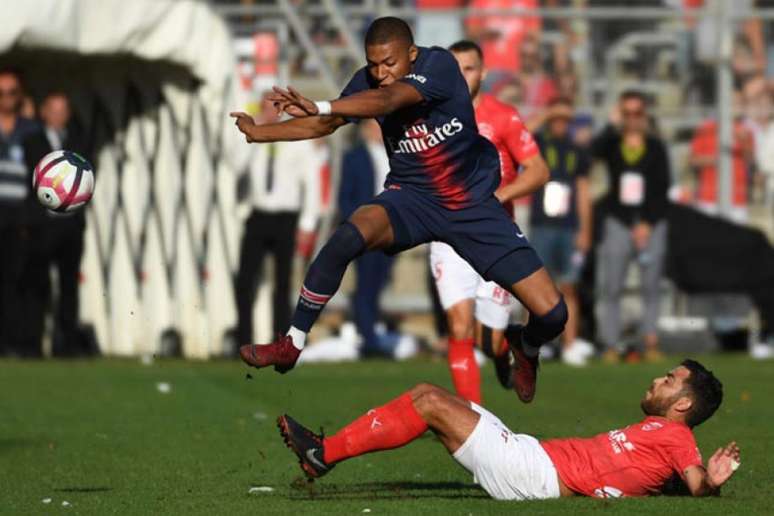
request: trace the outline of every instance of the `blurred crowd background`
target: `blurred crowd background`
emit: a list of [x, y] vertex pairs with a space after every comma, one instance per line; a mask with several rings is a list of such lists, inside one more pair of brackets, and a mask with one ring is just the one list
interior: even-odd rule
[[[414, 1], [348, 0], [215, 0], [197, 3], [229, 29], [224, 61], [233, 63], [234, 102], [242, 99], [261, 124], [277, 120], [263, 95], [274, 84], [291, 84], [312, 98], [335, 98], [353, 71], [363, 63], [362, 34], [373, 17], [390, 14], [410, 20], [418, 44], [446, 46], [465, 38], [481, 44], [488, 73], [483, 89], [517, 108], [538, 141], [552, 173], [578, 176], [588, 190], [594, 231], [578, 236], [575, 223], [556, 222], [546, 211], [543, 192], [519, 203], [515, 216], [557, 280], [575, 296], [579, 317], [546, 357], [583, 365], [561, 351], [575, 341], [588, 342], [605, 362], [660, 360], [662, 353], [736, 349], [762, 359], [774, 357], [774, 43], [774, 2], [763, 0], [418, 0]], [[41, 83], [40, 64], [10, 51], [0, 56], [0, 255], [0, 353], [13, 356], [117, 354], [181, 354], [200, 358], [232, 354], [237, 343], [266, 340], [285, 331], [306, 264], [337, 222], [379, 192], [388, 168], [378, 126], [368, 121], [321, 141], [256, 145], [221, 167], [228, 146], [206, 145], [209, 136], [232, 128], [189, 119], [183, 140], [165, 162], [163, 100], [131, 108], [136, 79], [127, 79], [125, 111], [104, 116], [115, 123], [101, 136], [96, 108], [80, 109], [78, 83]], [[368, 253], [354, 264], [312, 335], [305, 360], [350, 360], [372, 356], [405, 358], [421, 352], [444, 354], [447, 329], [423, 246], [394, 258]], [[87, 212], [64, 218], [46, 213], [30, 198], [28, 177], [37, 160], [49, 149], [75, 149], [96, 162], [98, 195]], [[642, 236], [625, 208], [644, 186], [631, 183], [620, 153], [647, 161], [640, 176], [647, 186], [650, 232]], [[139, 132], [152, 129], [156, 143], [135, 151], [131, 145], [132, 123], [150, 113]], [[121, 189], [135, 177], [144, 177], [136, 203]], [[122, 166], [136, 155], [148, 157], [143, 168]], [[176, 207], [169, 221], [163, 215], [169, 202]], [[161, 176], [181, 176], [171, 188]], [[124, 345], [115, 344], [128, 333], [134, 336]], [[164, 286], [148, 287], [160, 275]], [[168, 187], [180, 194], [164, 199]], [[515, 307], [514, 320], [525, 316]], [[222, 283], [211, 280], [223, 271]]]

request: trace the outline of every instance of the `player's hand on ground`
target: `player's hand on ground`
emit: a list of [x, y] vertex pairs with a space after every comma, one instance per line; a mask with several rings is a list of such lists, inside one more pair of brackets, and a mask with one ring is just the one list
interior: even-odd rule
[[241, 133], [242, 132], [246, 137], [246, 141], [251, 144], [254, 141], [251, 135], [252, 128], [256, 126], [256, 124], [252, 116], [246, 113], [242, 112], [231, 112], [229, 116], [236, 119], [235, 124]]
[[319, 111], [315, 103], [302, 95], [296, 90], [289, 86], [287, 90], [274, 86], [273, 93], [269, 95], [268, 99], [280, 110], [296, 118], [299, 118], [318, 115]]
[[707, 474], [710, 485], [715, 487], [719, 487], [725, 483], [733, 474], [740, 461], [740, 452], [739, 448], [735, 442], [732, 442], [727, 445], [718, 449], [709, 459], [707, 467]]

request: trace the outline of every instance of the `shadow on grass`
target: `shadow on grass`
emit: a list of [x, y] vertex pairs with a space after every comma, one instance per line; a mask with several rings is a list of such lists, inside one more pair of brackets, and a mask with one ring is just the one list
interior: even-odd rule
[[0, 441], [0, 452], [9, 451], [16, 448], [35, 447], [43, 445], [50, 444], [44, 439], [16, 438], [2, 438]]
[[367, 499], [371, 500], [382, 499], [419, 499], [424, 498], [447, 499], [480, 498], [490, 498], [477, 485], [458, 482], [373, 482], [355, 484], [320, 484], [310, 483], [303, 479], [297, 479], [291, 486], [289, 498], [293, 500], [329, 500], [333, 501]]
[[111, 487], [99, 486], [94, 487], [73, 487], [55, 488], [54, 490], [55, 492], [76, 493], [93, 493], [113, 491]]

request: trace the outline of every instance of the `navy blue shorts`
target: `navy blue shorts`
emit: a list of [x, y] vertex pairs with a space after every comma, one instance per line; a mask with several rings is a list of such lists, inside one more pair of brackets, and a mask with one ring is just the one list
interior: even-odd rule
[[447, 209], [427, 197], [408, 188], [385, 190], [368, 204], [379, 204], [387, 210], [394, 233], [394, 244], [384, 252], [394, 254], [431, 241], [441, 241], [447, 243], [485, 279], [490, 280], [487, 274], [490, 268], [501, 259], [517, 251], [518, 269], [513, 271], [511, 285], [541, 268], [543, 264], [523, 233], [494, 195], [474, 206], [456, 210]]

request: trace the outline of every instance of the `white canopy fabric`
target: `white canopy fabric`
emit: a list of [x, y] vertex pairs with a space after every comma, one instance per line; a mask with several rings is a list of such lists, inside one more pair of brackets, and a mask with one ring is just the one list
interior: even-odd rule
[[[245, 105], [235, 80], [236, 65], [231, 36], [225, 23], [203, 2], [187, 0], [26, 0], [13, 3], [13, 8], [3, 10], [3, 21], [0, 25], [0, 54], [13, 49], [59, 51], [70, 52], [87, 56], [131, 55], [140, 59], [152, 61], [162, 60], [182, 66], [201, 82], [198, 95], [206, 111], [208, 126], [215, 128], [224, 127], [222, 118], [229, 110]], [[224, 133], [224, 150], [237, 152], [231, 158], [235, 164], [243, 164], [246, 150], [242, 140], [234, 130]]]
[[228, 111], [245, 106], [237, 82], [232, 40], [224, 22], [204, 3], [185, 0], [23, 0], [4, 10], [0, 33], [0, 52], [6, 60], [20, 64], [29, 85], [40, 92], [61, 88], [71, 95], [75, 113], [96, 145], [91, 159], [97, 168], [95, 196], [88, 207], [81, 289], [81, 320], [93, 326], [104, 353], [118, 355], [152, 354], [169, 329], [179, 332], [185, 357], [205, 358], [222, 353], [223, 336], [235, 323], [232, 283], [241, 224], [236, 217], [235, 176], [249, 157], [249, 147], [227, 117]]

